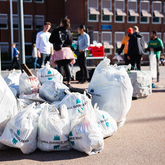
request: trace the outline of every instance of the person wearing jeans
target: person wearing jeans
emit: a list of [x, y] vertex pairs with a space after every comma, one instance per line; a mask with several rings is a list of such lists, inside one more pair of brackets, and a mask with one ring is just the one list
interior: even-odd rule
[[36, 44], [33, 44], [33, 48], [32, 55], [33, 59], [34, 71], [36, 68], [37, 65], [39, 67], [40, 66], [37, 62], [38, 59], [37, 55], [37, 51]]
[[37, 55], [40, 59], [41, 57], [40, 67], [44, 66], [46, 62], [50, 60], [50, 54], [53, 55], [53, 46], [49, 41], [49, 39], [51, 34], [47, 31], [49, 31], [51, 27], [51, 23], [49, 22], [45, 22], [45, 24], [43, 26], [43, 31], [42, 31], [38, 33], [37, 34], [36, 39]]
[[89, 73], [87, 69], [86, 55], [86, 51], [88, 48], [90, 44], [90, 40], [89, 36], [86, 32], [85, 33], [86, 29], [84, 25], [80, 25], [78, 29], [78, 32], [80, 35], [78, 38], [77, 44], [78, 42], [78, 49], [80, 53], [77, 58], [78, 58], [78, 61], [80, 69], [82, 76], [82, 81], [81, 79], [80, 83], [84, 84], [82, 83], [87, 83], [87, 81], [89, 78]]

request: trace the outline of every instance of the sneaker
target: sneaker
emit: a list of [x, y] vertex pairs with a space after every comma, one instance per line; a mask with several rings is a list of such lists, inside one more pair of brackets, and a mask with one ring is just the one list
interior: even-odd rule
[[157, 80], [158, 83], [160, 81], [158, 77]]
[[83, 80], [79, 83], [81, 84], [85, 84], [89, 82], [87, 80]]
[[152, 88], [155, 88], [155, 86], [153, 82], [152, 84]]

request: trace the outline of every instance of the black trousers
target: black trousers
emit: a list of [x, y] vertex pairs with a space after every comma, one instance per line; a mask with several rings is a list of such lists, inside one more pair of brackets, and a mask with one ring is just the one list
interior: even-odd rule
[[140, 55], [135, 55], [132, 57], [130, 57], [131, 66], [132, 66], [131, 70], [134, 70], [135, 64], [137, 65], [137, 69], [140, 70], [141, 70], [141, 60], [142, 56]]
[[129, 59], [127, 58], [127, 54], [124, 54], [125, 65], [129, 65], [131, 63]]
[[160, 58], [157, 58], [156, 56], [157, 68], [157, 77], [158, 79], [160, 74], [159, 69], [159, 64]]
[[85, 55], [85, 52], [83, 52], [77, 57], [79, 58], [77, 58], [80, 69], [80, 71], [82, 75], [82, 79], [89, 79], [89, 73], [87, 69], [87, 63]]
[[20, 65], [17, 59], [17, 57], [13, 57], [13, 60], [11, 66], [9, 70], [12, 70], [14, 68], [15, 62], [20, 70]]
[[62, 60], [56, 61], [56, 62], [58, 66], [58, 70], [62, 75], [62, 66], [64, 69], [66, 74], [67, 82], [70, 82], [71, 78], [70, 67], [69, 69], [70, 61], [71, 60], [64, 59], [66, 60]]

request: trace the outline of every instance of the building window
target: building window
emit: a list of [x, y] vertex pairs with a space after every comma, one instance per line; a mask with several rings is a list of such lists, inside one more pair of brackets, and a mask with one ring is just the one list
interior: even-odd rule
[[152, 17], [150, 13], [149, 14], [150, 10], [150, 2], [148, 1], [140, 1], [140, 23], [149, 23], [149, 17]]
[[42, 15], [35, 15], [35, 29], [38, 30], [42, 30], [44, 23], [44, 16]]
[[31, 57], [32, 55], [32, 43], [25, 43], [25, 56], [27, 57]]
[[88, 11], [87, 9], [88, 13], [88, 21], [91, 22], [98, 22], [98, 15], [100, 15], [100, 12], [98, 10], [98, 0], [88, 0]]
[[[32, 26], [33, 21], [32, 20], [32, 15], [24, 15], [24, 29], [27, 30], [32, 30], [33, 29]], [[18, 15], [17, 14], [13, 14], [13, 29], [18, 29]]]
[[115, 22], [118, 23], [124, 23], [125, 19], [124, 19], [126, 15], [125, 11], [124, 13], [125, 9], [125, 4], [124, 0], [115, 0]]
[[161, 39], [162, 39], [162, 37], [161, 32], [157, 32], [157, 37]]
[[153, 1], [152, 4], [152, 15], [153, 15], [152, 19], [152, 23], [161, 24], [161, 18], [165, 17], [163, 15], [162, 13], [161, 15], [162, 9], [162, 5], [161, 1]]
[[44, 0], [35, 0], [36, 3], [44, 3]]
[[109, 32], [105, 31], [107, 32], [102, 32], [101, 38], [102, 37], [101, 39], [103, 44], [104, 44], [105, 54], [106, 55], [111, 55], [112, 53], [113, 46], [112, 43], [112, 32]]
[[[125, 35], [125, 32], [115, 32], [115, 54], [117, 54], [121, 46], [122, 41]], [[123, 52], [122, 53], [123, 55]]]
[[1, 60], [4, 61], [11, 61], [11, 55], [9, 53], [9, 43], [7, 42], [0, 42], [1, 52]]
[[112, 1], [110, 0], [102, 0], [102, 8], [101, 6], [102, 10], [102, 22], [111, 22], [112, 21], [112, 17], [113, 13], [111, 12], [112, 8]]
[[99, 43], [99, 32], [98, 31], [94, 31], [93, 34], [93, 41], [95, 41]]
[[127, 7], [128, 5], [128, 18], [127, 16], [128, 20], [127, 19], [128, 23], [137, 23], [137, 18], [139, 15], [137, 12], [137, 1], [135, 0], [129, 0], [128, 3]]
[[33, 29], [32, 26], [33, 21], [32, 20], [32, 15], [24, 15], [24, 26], [25, 30], [32, 30]]
[[23, 0], [23, 2], [32, 2], [32, 0]]
[[144, 47], [147, 48], [148, 47], [148, 43], [150, 39], [150, 35], [149, 32], [141, 32], [142, 36], [143, 35], [145, 42], [145, 43]]
[[8, 29], [8, 15], [6, 14], [0, 14], [0, 29]]

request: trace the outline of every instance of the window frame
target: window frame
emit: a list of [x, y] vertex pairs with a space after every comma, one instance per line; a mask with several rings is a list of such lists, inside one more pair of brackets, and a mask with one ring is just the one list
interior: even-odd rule
[[[116, 34], [124, 34], [123, 37], [124, 39], [125, 35], [125, 32], [116, 31], [115, 34], [115, 49], [113, 50], [115, 50], [114, 54], [117, 55], [116, 51], [117, 49], [117, 45], [116, 47], [117, 43], [118, 42], [120, 41], [116, 41]], [[121, 55], [124, 55], [124, 49], [123, 52], [122, 51]], [[122, 44], [122, 39], [121, 42]]]
[[152, 24], [161, 24], [161, 20], [162, 21], [160, 17], [155, 17], [159, 19], [159, 22], [153, 22], [154, 15], [153, 11], [154, 12], [153, 8], [153, 4], [156, 3], [160, 3], [160, 10], [159, 11], [161, 14], [162, 10], [162, 4], [161, 6], [162, 2], [160, 1], [152, 1]]
[[114, 7], [115, 5], [114, 12], [115, 10], [114, 17], [114, 22], [117, 23], [125, 23], [125, 16], [120, 16], [122, 17], [122, 21], [116, 21], [116, 15], [117, 17], [116, 12], [116, 8], [117, 10], [116, 6], [116, 2], [118, 1], [122, 1], [123, 3], [123, 7], [122, 11], [126, 12], [125, 11], [125, 0], [119, 0], [115, 0], [114, 4], [115, 3]]
[[[24, 29], [27, 30], [33, 30], [33, 16], [31, 15], [24, 15], [24, 17], [27, 16], [31, 16], [31, 19], [32, 23], [31, 28], [25, 28], [25, 23], [24, 25]], [[24, 20], [25, 20], [25, 19], [24, 18]]]
[[[109, 15], [109, 20], [103, 20], [103, 15], [104, 17], [103, 10], [103, 1], [105, 0], [101, 0], [101, 22], [105, 22], [106, 23], [107, 22], [108, 23], [112, 22], [112, 17], [113, 16]], [[112, 0], [106, 0], [110, 2], [110, 8], [106, 8], [109, 9], [111, 12], [112, 10]]]
[[160, 35], [161, 36], [160, 38], [162, 41], [162, 33], [161, 32], [157, 32], [157, 36]]
[[[89, 0], [86, 2], [88, 3], [87, 6], [87, 17], [88, 15], [87, 21], [90, 22], [98, 22], [99, 18], [98, 20], [98, 15], [96, 15], [96, 20], [89, 20], [89, 14], [90, 16], [89, 12], [90, 8], [89, 5]], [[97, 1], [97, 8], [94, 9], [97, 9], [99, 12], [99, 4], [98, 0]]]
[[[35, 24], [35, 30], [41, 30], [38, 28], [36, 28], [36, 17], [42, 17], [44, 19], [43, 23], [45, 20], [45, 16], [43, 15], [34, 15], [35, 20], [34, 18]], [[43, 26], [42, 24], [41, 26]]]
[[[138, 17], [134, 16], [135, 17], [135, 21], [134, 22], [130, 22], [129, 19], [129, 2], [135, 2], [136, 4], [136, 13], [137, 11], [137, 7], [138, 5], [136, 0], [128, 0], [127, 3], [127, 23], [134, 23], [132, 24], [137, 23], [137, 18]], [[131, 16], [130, 15], [130, 17], [131, 17]], [[132, 17], [133, 17], [133, 16], [132, 15]]]
[[5, 29], [3, 26], [2, 28], [0, 27], [1, 30], [8, 30], [8, 18], [8, 14], [0, 13], [0, 15], [2, 15], [7, 16], [7, 23]]
[[[93, 35], [95, 32], [96, 34], [97, 32], [98, 38], [97, 42], [99, 42], [99, 31], [93, 31]], [[93, 42], [94, 40], [94, 35], [93, 36]]]
[[[112, 32], [110, 31], [102, 31], [101, 34], [101, 40], [102, 44], [103, 42], [107, 42], [112, 43]], [[110, 40], [108, 41], [104, 41], [103, 38], [103, 34], [110, 34], [111, 36]], [[111, 52], [107, 53], [105, 51], [105, 55], [112, 55], [112, 49], [108, 48], [104, 48], [104, 50], [107, 49], [111, 50], [109, 51]]]
[[34, 0], [34, 3], [44, 3], [44, 0], [41, 1], [43, 2], [39, 2], [35, 0]]
[[[25, 42], [25, 45], [29, 45], [33, 46], [32, 43], [33, 42]], [[30, 55], [26, 55], [26, 53], [25, 54], [25, 58], [29, 58], [32, 57], [32, 52]], [[26, 52], [26, 48], [25, 51]]]
[[151, 12], [150, 11], [150, 1], [145, 1], [147, 0], [143, 1], [140, 1], [140, 12], [139, 16], [140, 18], [140, 22], [138, 23], [143, 24], [149, 24], [150, 22], [150, 17], [147, 17], [147, 22], [141, 22], [141, 17], [144, 17], [142, 16], [141, 15], [141, 11], [142, 11], [141, 7], [141, 3], [148, 3], [148, 10], [145, 11]]

